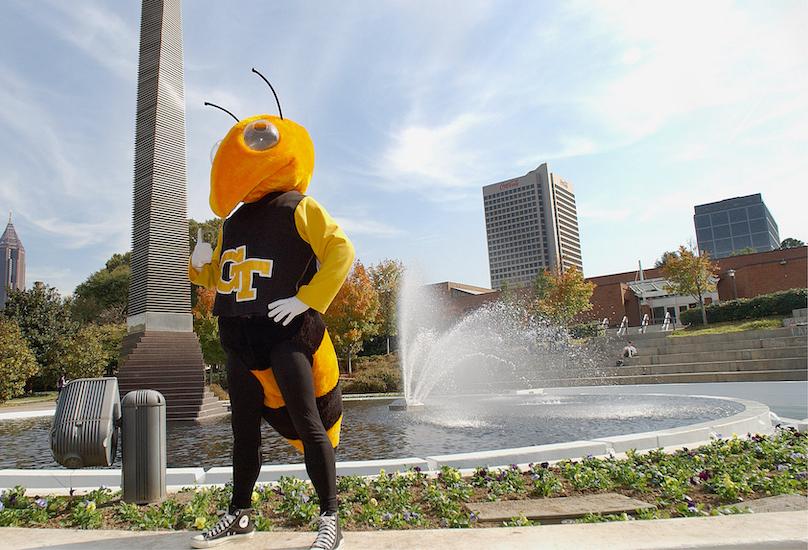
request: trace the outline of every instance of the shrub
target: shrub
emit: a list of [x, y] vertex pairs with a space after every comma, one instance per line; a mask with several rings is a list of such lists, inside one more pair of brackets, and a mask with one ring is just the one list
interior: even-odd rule
[[17, 323], [13, 321], [0, 318], [0, 403], [23, 394], [27, 380], [38, 373], [39, 369], [34, 355], [29, 348]]
[[[790, 315], [793, 309], [805, 308], [808, 304], [808, 289], [800, 288], [763, 295], [752, 298], [742, 298], [735, 300], [724, 301], [716, 304], [711, 304], [706, 307], [707, 318], [709, 323], [753, 319], [778, 315]], [[686, 324], [700, 324], [701, 320], [700, 308], [693, 308], [681, 314], [681, 321]]]
[[396, 354], [378, 356], [360, 357], [354, 361], [355, 373], [354, 378], [348, 379], [343, 382], [342, 389], [343, 393], [380, 393], [401, 391], [401, 375]]
[[569, 333], [572, 338], [579, 339], [598, 336], [601, 332], [600, 325], [601, 325], [600, 321], [591, 321], [591, 322], [574, 325], [569, 328]]

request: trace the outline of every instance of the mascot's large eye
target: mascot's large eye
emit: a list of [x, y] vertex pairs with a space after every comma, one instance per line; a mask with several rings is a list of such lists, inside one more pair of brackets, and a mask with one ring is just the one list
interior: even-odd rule
[[270, 121], [263, 119], [254, 121], [245, 127], [243, 134], [243, 138], [246, 145], [251, 149], [257, 151], [264, 151], [276, 145], [280, 138], [278, 130]]

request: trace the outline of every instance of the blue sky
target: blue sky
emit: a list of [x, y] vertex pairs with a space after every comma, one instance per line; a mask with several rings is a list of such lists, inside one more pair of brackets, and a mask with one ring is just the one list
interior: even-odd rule
[[[395, 1], [287, 2], [186, 0], [183, 4], [187, 115], [189, 215], [199, 220], [213, 216], [207, 205], [210, 147], [228, 131], [231, 118], [201, 104], [206, 100], [221, 104], [240, 117], [276, 110], [270, 92], [249, 68], [262, 69], [279, 92], [285, 115], [308, 127], [316, 147], [316, 168], [309, 192], [344, 225], [364, 263], [391, 257], [419, 267], [426, 279], [489, 285], [481, 186], [524, 174], [542, 162], [574, 184], [579, 210], [584, 269], [587, 276], [632, 270], [693, 237], [692, 205], [760, 191], [782, 234], [805, 240], [808, 161], [808, 3], [803, 1], [753, 2], [553, 2]], [[0, 211], [10, 210], [27, 252], [28, 284], [41, 279], [68, 293], [112, 254], [129, 248], [140, 2], [3, 0], [0, 6]]]

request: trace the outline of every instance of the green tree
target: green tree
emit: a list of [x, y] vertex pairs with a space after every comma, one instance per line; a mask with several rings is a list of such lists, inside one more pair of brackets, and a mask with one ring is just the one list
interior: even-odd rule
[[220, 343], [217, 317], [213, 315], [212, 310], [216, 292], [212, 289], [196, 287], [197, 300], [193, 309], [194, 325], [194, 330], [199, 340], [206, 365], [219, 366], [226, 364], [226, 355], [222, 348]]
[[399, 260], [386, 259], [368, 268], [368, 274], [378, 295], [379, 301], [379, 316], [380, 334], [385, 336], [387, 353], [390, 354], [390, 338], [397, 335], [397, 306], [400, 284], [404, 269], [403, 265]]
[[222, 227], [224, 219], [218, 218], [213, 218], [211, 219], [200, 222], [193, 219], [189, 219], [189, 249], [192, 251], [196, 244], [198, 229], [202, 228], [204, 239], [215, 248], [217, 241], [219, 231]]
[[48, 387], [55, 385], [60, 375], [64, 374], [67, 379], [71, 380], [79, 378], [95, 378], [104, 376], [110, 360], [108, 351], [104, 347], [101, 332], [98, 327], [91, 325], [83, 326], [75, 335], [66, 335], [61, 338], [50, 348], [48, 360], [42, 372], [42, 379]]
[[800, 247], [805, 246], [804, 242], [798, 239], [789, 237], [783, 240], [780, 245], [780, 249], [784, 249]]
[[379, 299], [378, 295], [363, 264], [358, 259], [343, 285], [326, 312], [324, 318], [338, 355], [347, 357], [348, 373], [352, 372], [351, 360], [362, 348], [364, 340], [378, 334], [380, 326], [378, 321]]
[[582, 273], [577, 268], [571, 268], [557, 274], [544, 273], [545, 279], [542, 283], [543, 296], [537, 300], [539, 311], [556, 323], [565, 326], [578, 314], [593, 308], [590, 300], [596, 285], [585, 280]]
[[122, 342], [127, 332], [127, 328], [125, 323], [117, 324], [91, 325], [85, 327], [91, 331], [98, 340], [104, 353], [105, 359], [105, 375], [116, 375], [119, 364]]
[[657, 268], [661, 268], [665, 266], [670, 259], [674, 258], [674, 259], [678, 257], [678, 251], [665, 251], [660, 258], [656, 260], [654, 267]]
[[718, 268], [706, 252], [698, 256], [691, 245], [689, 249], [682, 244], [679, 249], [677, 258], [670, 260], [663, 268], [663, 275], [667, 281], [669, 290], [672, 294], [689, 295], [698, 300], [701, 308], [703, 325], [707, 325], [707, 318], [704, 306], [704, 295], [716, 290], [715, 278]]
[[72, 304], [74, 317], [81, 323], [116, 324], [125, 322], [127, 313], [129, 288], [131, 277], [131, 253], [127, 252], [123, 254], [114, 254], [106, 263], [105, 267], [89, 276], [87, 280], [76, 287]]
[[[5, 307], [2, 312], [3, 316], [16, 322], [35, 357], [42, 373], [48, 366], [52, 349], [62, 338], [71, 337], [78, 329], [78, 324], [73, 320], [69, 303], [62, 299], [57, 290], [37, 281], [30, 290], [11, 290]], [[29, 381], [29, 385], [44, 388], [43, 379], [38, 376]]]
[[756, 252], [758, 251], [753, 247], [745, 247], [740, 249], [734, 250], [731, 254], [731, 256], [738, 256], [757, 253]]
[[38, 373], [39, 368], [35, 357], [29, 348], [18, 325], [13, 320], [0, 318], [0, 403], [23, 394], [25, 390], [26, 381]]

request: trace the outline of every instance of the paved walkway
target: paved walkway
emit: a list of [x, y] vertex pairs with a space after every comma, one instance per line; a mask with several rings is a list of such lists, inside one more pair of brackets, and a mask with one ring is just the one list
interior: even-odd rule
[[[808, 546], [808, 511], [799, 511], [697, 518], [573, 525], [553, 525], [536, 527], [354, 532], [347, 532], [345, 549], [380, 550], [432, 550], [437, 549], [521, 550], [600, 549], [616, 550], [751, 549], [805, 550]], [[43, 529], [0, 528], [2, 547], [9, 550], [37, 549], [94, 550], [108, 549], [121, 550], [162, 550], [189, 549], [190, 532], [144, 532]], [[255, 539], [223, 546], [232, 550], [259, 548], [270, 550], [306, 550], [313, 540], [313, 533], [285, 532], [256, 533]]]
[[40, 401], [31, 403], [9, 406], [0, 407], [0, 420], [17, 419], [53, 415], [56, 407], [56, 400]]

